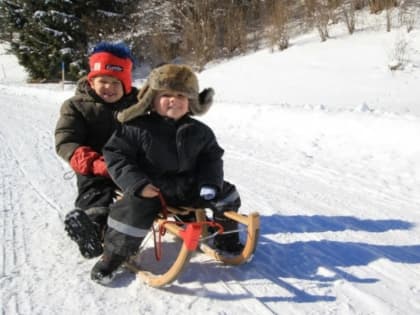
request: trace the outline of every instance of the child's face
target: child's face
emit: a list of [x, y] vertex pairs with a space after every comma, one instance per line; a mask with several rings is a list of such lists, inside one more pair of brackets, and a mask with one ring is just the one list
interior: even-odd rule
[[158, 93], [154, 99], [154, 108], [158, 114], [162, 116], [177, 120], [184, 116], [184, 115], [188, 113], [189, 109], [189, 101], [187, 95], [180, 92], [166, 90], [158, 92]]
[[88, 81], [91, 87], [96, 93], [102, 99], [107, 103], [113, 103], [119, 100], [123, 97], [124, 93], [123, 85], [122, 85], [121, 81], [114, 77], [110, 76], [97, 76]]

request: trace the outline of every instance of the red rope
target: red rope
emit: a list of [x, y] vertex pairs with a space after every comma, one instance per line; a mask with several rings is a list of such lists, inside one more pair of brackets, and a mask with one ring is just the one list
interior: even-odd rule
[[182, 225], [182, 222], [166, 221], [164, 221], [159, 227], [158, 236], [158, 240], [156, 240], [156, 232], [154, 227], [153, 225], [154, 244], [155, 257], [157, 261], [160, 261], [162, 256], [162, 236], [164, 236], [166, 232], [164, 225], [169, 222], [170, 223], [181, 225]]
[[161, 192], [159, 192], [158, 195], [159, 199], [161, 203], [162, 207], [161, 211], [164, 217], [164, 219], [167, 219], [169, 211], [168, 212], [167, 204]]
[[[159, 233], [159, 238], [157, 242], [156, 237], [156, 232], [153, 224], [152, 226], [154, 241], [154, 246], [155, 256], [157, 261], [160, 261], [162, 254], [162, 244], [161, 237], [166, 234], [166, 229], [164, 228], [164, 224], [160, 225], [158, 233]], [[158, 195], [162, 207], [161, 210], [162, 215], [165, 220], [167, 219], [169, 211], [168, 210], [166, 201], [163, 196], [161, 192], [159, 192]]]

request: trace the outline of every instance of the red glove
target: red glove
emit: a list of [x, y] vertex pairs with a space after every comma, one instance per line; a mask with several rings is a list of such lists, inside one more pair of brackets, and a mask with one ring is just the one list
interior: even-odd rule
[[92, 173], [95, 175], [107, 177], [109, 177], [109, 174], [107, 170], [107, 166], [104, 160], [104, 158], [105, 157], [101, 156], [99, 158], [93, 161], [92, 168]]
[[70, 160], [70, 164], [74, 171], [83, 175], [87, 175], [93, 172], [93, 162], [101, 157], [101, 155], [88, 146], [79, 146], [74, 152]]

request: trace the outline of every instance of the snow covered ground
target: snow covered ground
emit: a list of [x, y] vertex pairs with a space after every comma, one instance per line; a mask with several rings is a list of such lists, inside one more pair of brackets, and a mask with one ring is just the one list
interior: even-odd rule
[[[254, 259], [248, 264], [237, 267], [227, 267], [216, 263], [201, 255], [195, 256], [183, 274], [173, 285], [160, 289], [150, 288], [127, 273], [119, 275], [111, 289], [90, 282], [89, 273], [95, 260], [84, 260], [63, 231], [63, 216], [72, 207], [76, 192], [74, 179], [63, 179], [70, 168], [54, 154], [53, 133], [61, 103], [72, 94], [72, 87], [26, 85], [23, 73], [11, 56], [0, 54], [2, 73], [0, 77], [0, 303], [3, 314], [242, 314], [420, 314], [420, 126], [420, 31], [416, 29], [407, 35], [400, 31], [366, 30], [350, 36], [338, 28], [327, 42], [321, 44], [315, 33], [292, 39], [291, 48], [283, 52], [261, 51], [211, 66], [200, 75], [202, 87], [213, 86], [217, 92], [216, 102], [210, 112], [202, 119], [214, 129], [225, 150], [226, 178], [238, 185], [243, 201], [242, 212], [259, 211], [262, 217], [261, 236]], [[404, 71], [391, 72], [388, 68], [396, 38], [406, 37], [408, 45]]]

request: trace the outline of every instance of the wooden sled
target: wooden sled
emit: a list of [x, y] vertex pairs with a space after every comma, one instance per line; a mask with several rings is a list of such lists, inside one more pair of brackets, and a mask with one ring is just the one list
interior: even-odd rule
[[[140, 249], [139, 254], [131, 259], [124, 265], [130, 270], [151, 287], [161, 287], [172, 283], [180, 274], [185, 266], [189, 263], [190, 259], [194, 253], [199, 252], [203, 253], [220, 262], [231, 265], [237, 265], [245, 263], [251, 260], [255, 251], [257, 245], [259, 234], [260, 217], [258, 213], [252, 213], [248, 215], [239, 214], [233, 211], [228, 211], [223, 214], [228, 218], [238, 222], [239, 227], [245, 231], [245, 243], [242, 252], [236, 255], [229, 254], [218, 251], [206, 244], [206, 240], [210, 239], [218, 233], [223, 233], [223, 228], [207, 218], [205, 209], [180, 208], [167, 207], [170, 215], [166, 218], [159, 218], [155, 220], [154, 229], [151, 233], [155, 235], [155, 231], [165, 231], [167, 234], [161, 243], [154, 241], [155, 251], [159, 252], [159, 246], [164, 247], [165, 243], [171, 240], [178, 243], [178, 247], [169, 258], [165, 250], [162, 254], [165, 265], [157, 270], [144, 270], [136, 264], [136, 259], [144, 251], [143, 246]], [[190, 214], [191, 212], [195, 213], [195, 221], [181, 223], [173, 219], [178, 215]], [[208, 229], [209, 225], [216, 227], [216, 232], [209, 236]], [[151, 266], [162, 264], [157, 256]], [[152, 255], [150, 249], [146, 257], [150, 260]], [[140, 257], [139, 263], [141, 266], [143, 258]]]

